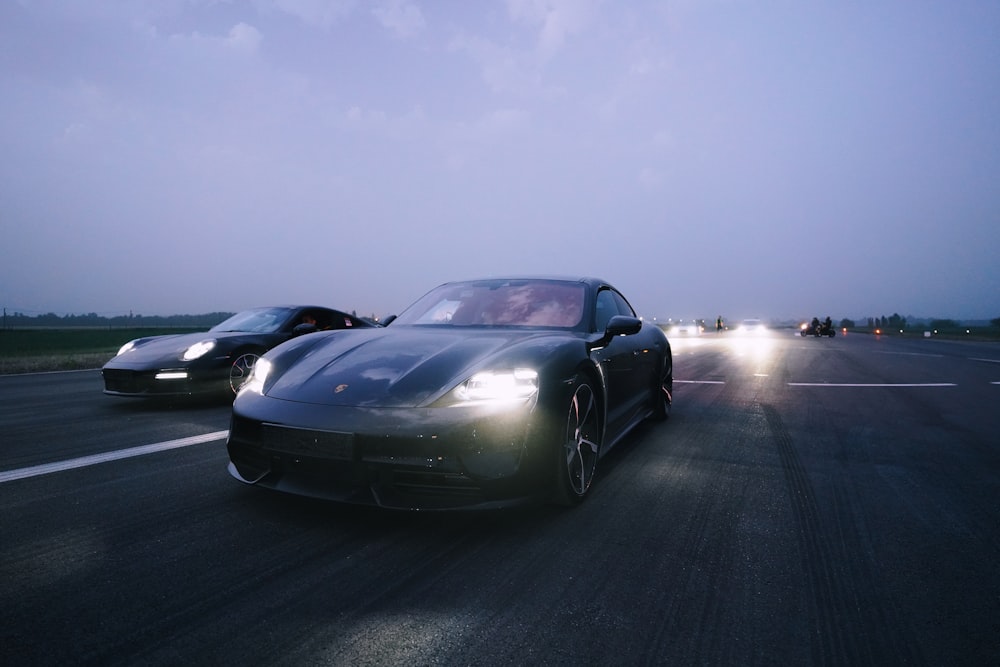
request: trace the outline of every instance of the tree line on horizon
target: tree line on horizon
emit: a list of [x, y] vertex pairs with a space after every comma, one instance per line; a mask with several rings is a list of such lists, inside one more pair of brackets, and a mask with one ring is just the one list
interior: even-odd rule
[[235, 314], [231, 312], [216, 312], [190, 315], [148, 316], [133, 314], [114, 316], [110, 317], [93, 313], [60, 315], [53, 313], [34, 315], [26, 315], [20, 312], [10, 313], [3, 312], [3, 329], [22, 328], [86, 328], [90, 327], [113, 328], [133, 328], [156, 327], [210, 328]]

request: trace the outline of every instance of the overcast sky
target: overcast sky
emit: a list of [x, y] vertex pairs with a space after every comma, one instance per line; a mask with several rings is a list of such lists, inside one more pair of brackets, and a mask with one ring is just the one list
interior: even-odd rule
[[956, 318], [1000, 318], [1000, 1], [761, 0], [229, 0], [2, 0], [0, 9], [0, 304], [9, 312], [167, 315], [235, 310], [274, 303], [313, 302], [366, 314], [396, 313], [429, 289], [447, 280], [526, 273], [599, 275], [619, 287], [642, 315], [653, 317], [860, 317], [896, 314]]

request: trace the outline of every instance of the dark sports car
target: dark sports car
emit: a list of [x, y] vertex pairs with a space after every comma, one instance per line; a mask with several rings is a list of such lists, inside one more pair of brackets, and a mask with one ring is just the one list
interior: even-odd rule
[[127, 342], [102, 369], [106, 394], [133, 397], [180, 396], [228, 392], [232, 396], [248, 378], [256, 360], [269, 349], [298, 335], [328, 329], [349, 329], [375, 327], [371, 323], [343, 312], [323, 307], [299, 305], [255, 308], [236, 314], [205, 332], [146, 337]]
[[230, 472], [237, 480], [286, 492], [339, 501], [403, 509], [487, 508], [541, 501], [573, 506], [587, 496], [600, 458], [645, 418], [667, 419], [671, 405], [672, 361], [670, 344], [659, 326], [641, 321], [624, 297], [608, 283], [595, 279], [516, 278], [447, 283], [431, 291], [384, 328], [314, 334], [287, 342], [265, 354], [234, 402], [228, 446]]

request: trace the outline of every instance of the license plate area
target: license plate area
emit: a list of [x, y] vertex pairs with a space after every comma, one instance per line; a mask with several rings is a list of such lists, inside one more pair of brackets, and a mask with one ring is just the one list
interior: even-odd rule
[[332, 460], [353, 460], [355, 452], [354, 433], [325, 431], [284, 426], [264, 423], [262, 427], [262, 442], [265, 449], [282, 453]]

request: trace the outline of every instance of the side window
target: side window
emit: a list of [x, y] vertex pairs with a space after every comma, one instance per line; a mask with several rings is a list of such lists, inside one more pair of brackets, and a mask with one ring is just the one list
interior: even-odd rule
[[598, 292], [596, 303], [596, 331], [603, 332], [606, 328], [612, 316], [619, 314], [618, 305], [615, 299], [615, 293], [608, 289], [604, 289]]
[[325, 330], [351, 328], [355, 323], [351, 316], [327, 309], [313, 309], [304, 312], [302, 317], [301, 322], [306, 323], [315, 324], [318, 330]]
[[618, 308], [618, 314], [632, 317], [636, 316], [635, 312], [621, 294], [617, 292], [613, 292]]
[[327, 321], [326, 325], [320, 328], [327, 329], [339, 329], [352, 328], [355, 323], [353, 317], [347, 314], [343, 314], [332, 311], [327, 314]]

